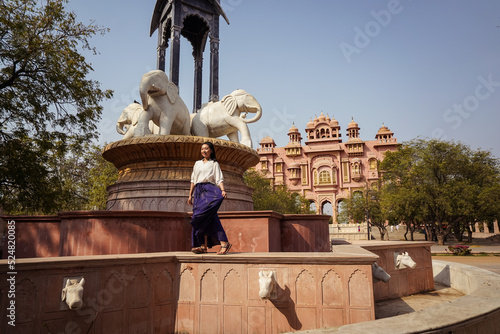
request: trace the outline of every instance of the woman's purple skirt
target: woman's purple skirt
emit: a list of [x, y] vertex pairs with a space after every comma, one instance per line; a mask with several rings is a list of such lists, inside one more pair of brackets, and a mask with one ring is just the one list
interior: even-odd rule
[[220, 244], [220, 241], [228, 241], [227, 237], [217, 214], [218, 209], [221, 205], [224, 198], [220, 189], [212, 183], [199, 183], [195, 185], [193, 200], [193, 215], [191, 220], [192, 230], [192, 247], [198, 247], [205, 243], [205, 234], [207, 237], [207, 247], [209, 248]]

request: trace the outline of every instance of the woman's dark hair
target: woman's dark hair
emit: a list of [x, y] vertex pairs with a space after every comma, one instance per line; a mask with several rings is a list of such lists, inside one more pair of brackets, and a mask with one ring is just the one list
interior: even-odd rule
[[205, 142], [201, 145], [204, 146], [202, 145], [207, 145], [210, 149], [211, 151], [210, 156], [210, 160], [217, 161], [216, 157], [215, 150], [213, 143], [209, 142]]

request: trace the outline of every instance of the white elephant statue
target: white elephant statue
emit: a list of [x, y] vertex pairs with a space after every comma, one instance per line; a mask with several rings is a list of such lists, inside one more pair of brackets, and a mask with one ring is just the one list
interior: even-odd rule
[[151, 121], [158, 126], [160, 135], [190, 135], [190, 114], [187, 107], [179, 95], [177, 86], [173, 82], [169, 81], [168, 76], [162, 70], [154, 70], [143, 75], [139, 87], [142, 105], [144, 111], [139, 114], [137, 125], [134, 132], [134, 137], [144, 136], [150, 134], [149, 123]]
[[[116, 127], [118, 133], [124, 135], [123, 139], [128, 139], [134, 137], [134, 133], [138, 122], [139, 116], [144, 110], [141, 104], [134, 102], [126, 107], [121, 114], [117, 122]], [[152, 134], [159, 134], [159, 127], [151, 121], [149, 123], [149, 129]]]
[[[247, 123], [257, 122], [262, 117], [262, 109], [260, 105], [254, 97], [245, 91], [239, 89], [223, 97], [221, 101], [214, 102], [210, 102], [202, 106], [199, 112], [191, 116], [191, 131], [192, 135], [197, 136], [211, 137], [213, 138], [227, 135], [230, 141], [239, 142], [238, 130], [241, 134], [241, 144], [248, 146], [252, 149], [252, 142]], [[252, 119], [245, 119], [247, 113], [257, 113]]]

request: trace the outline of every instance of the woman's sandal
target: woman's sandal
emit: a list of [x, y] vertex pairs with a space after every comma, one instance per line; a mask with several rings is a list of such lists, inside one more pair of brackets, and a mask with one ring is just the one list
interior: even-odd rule
[[217, 255], [224, 255], [228, 253], [229, 253], [229, 251], [232, 246], [229, 242], [226, 246], [221, 246], [219, 252], [218, 251]]
[[192, 252], [196, 254], [208, 253], [207, 252], [207, 248], [205, 247], [199, 246], [201, 247], [195, 247], [191, 249]]

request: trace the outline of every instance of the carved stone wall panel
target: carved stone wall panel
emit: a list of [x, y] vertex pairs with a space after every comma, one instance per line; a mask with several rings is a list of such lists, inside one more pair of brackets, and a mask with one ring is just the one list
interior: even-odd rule
[[[16, 321], [18, 318], [20, 323], [27, 323], [35, 320], [37, 312], [37, 306], [39, 302], [39, 299], [37, 286], [34, 281], [30, 278], [23, 278], [16, 285], [15, 291], [16, 313]], [[58, 296], [60, 298], [60, 290]]]
[[192, 271], [187, 268], [182, 271], [180, 275], [179, 290], [179, 301], [186, 302], [194, 302], [195, 298], [195, 280]]
[[297, 305], [316, 305], [316, 288], [317, 284], [316, 284], [314, 276], [306, 269], [301, 271], [297, 277], [295, 282], [296, 300]]
[[323, 308], [322, 315], [322, 322], [321, 327], [324, 328], [334, 327], [341, 326], [346, 323], [345, 317], [345, 312], [344, 308]]
[[127, 326], [129, 322], [125, 322], [122, 309], [117, 311], [107, 311], [101, 313], [100, 318], [100, 331], [97, 332], [101, 333], [120, 334], [125, 332], [124, 330]]
[[218, 307], [217, 305], [211, 305], [203, 304], [200, 305], [199, 314], [198, 333], [221, 333], [221, 330], [219, 328], [219, 319], [220, 319]]
[[200, 280], [200, 301], [203, 303], [218, 303], [218, 279], [214, 271], [208, 268], [203, 274]]
[[297, 318], [296, 327], [293, 327], [293, 329], [301, 329], [299, 328], [311, 329], [318, 328], [318, 320], [317, 311], [315, 307], [298, 307], [296, 308]]
[[177, 306], [176, 317], [176, 331], [173, 333], [195, 333], [195, 308], [194, 304], [190, 303], [183, 302], [179, 302]]
[[293, 329], [298, 330], [296, 329], [303, 328], [297, 317], [296, 311], [291, 309], [288, 307], [282, 307], [278, 306], [272, 309], [271, 312], [270, 323], [271, 321], [271, 333], [284, 333], [289, 332]]
[[340, 276], [333, 270], [329, 270], [323, 277], [321, 282], [322, 298], [322, 305], [328, 305], [341, 306], [344, 304], [343, 301], [344, 288], [342, 280]]
[[174, 280], [171, 273], [167, 269], [163, 269], [159, 274], [156, 279], [154, 286], [154, 296], [156, 305], [160, 305], [174, 301]]
[[369, 285], [371, 282], [367, 277], [365, 273], [360, 270], [355, 270], [349, 278], [348, 284], [349, 294], [349, 304], [353, 307], [357, 307], [362, 306], [371, 305], [370, 287]]
[[[140, 308], [131, 308], [129, 312], [128, 311], [127, 321], [129, 333], [147, 333], [151, 332], [150, 330], [151, 326], [152, 328], [150, 318], [151, 320], [149, 309], [148, 307], [144, 307]], [[133, 307], [133, 304], [129, 305]]]
[[243, 283], [239, 273], [235, 270], [231, 269], [224, 278], [223, 287], [223, 300], [225, 305], [240, 305], [245, 300], [246, 300], [243, 289], [241, 289]]
[[225, 333], [238, 334], [243, 333], [243, 324], [244, 326], [243, 317], [243, 306], [238, 306], [224, 305], [223, 310], [224, 314], [223, 315], [223, 332]]
[[269, 327], [266, 317], [266, 306], [259, 306], [255, 307], [253, 306], [248, 307], [247, 328], [247, 333], [260, 333], [264, 332]]
[[141, 308], [146, 306], [151, 303], [151, 293], [150, 289], [151, 285], [149, 279], [142, 270], [137, 272], [134, 276], [134, 278], [127, 287], [127, 291], [129, 302], [133, 308]]
[[175, 310], [173, 302], [172, 304], [168, 304], [156, 306], [154, 310], [154, 326], [153, 333], [158, 334], [169, 334], [175, 332]]

